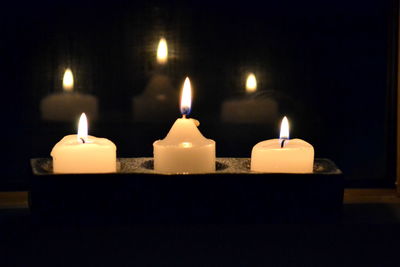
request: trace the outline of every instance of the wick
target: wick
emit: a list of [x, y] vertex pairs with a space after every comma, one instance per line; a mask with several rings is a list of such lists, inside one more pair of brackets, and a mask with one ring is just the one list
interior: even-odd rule
[[281, 148], [285, 147], [284, 146], [284, 144], [287, 139], [283, 139], [281, 143]]
[[183, 113], [182, 118], [186, 119], [186, 114], [184, 114]]
[[86, 143], [84, 139], [85, 138], [80, 138], [82, 141], [82, 143]]

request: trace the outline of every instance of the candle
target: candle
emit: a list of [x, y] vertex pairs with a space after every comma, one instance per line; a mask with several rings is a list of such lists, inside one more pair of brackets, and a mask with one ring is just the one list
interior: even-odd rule
[[281, 124], [281, 129], [280, 138], [263, 141], [255, 145], [252, 150], [251, 161], [251, 170], [259, 172], [282, 173], [309, 173], [313, 172], [314, 152], [314, 147], [302, 139], [289, 139], [289, 124], [287, 118], [284, 117]]
[[189, 78], [186, 78], [184, 84], [181, 97], [181, 109], [182, 117], [176, 120], [166, 137], [162, 140], [155, 141], [153, 145], [154, 151], [154, 169], [156, 172], [167, 173], [198, 173], [211, 172], [215, 171], [215, 141], [205, 138], [198, 129], [199, 123], [197, 120], [187, 118], [186, 116], [190, 113], [191, 103], [191, 87]]
[[116, 147], [114, 143], [108, 139], [95, 137], [88, 135], [87, 117], [84, 113], [80, 117], [77, 135], [67, 135], [53, 147], [51, 154], [53, 161], [53, 169], [54, 173], [105, 173], [116, 172]]
[[234, 98], [223, 102], [221, 116], [222, 121], [229, 123], [252, 124], [262, 124], [269, 123], [275, 120], [278, 112], [278, 103], [272, 98], [263, 94], [257, 93], [257, 81], [256, 77], [253, 73], [249, 73], [245, 82], [246, 95], [239, 98]]
[[98, 103], [97, 98], [91, 95], [87, 94], [79, 93], [74, 91], [74, 80], [73, 75], [71, 69], [67, 68], [64, 74], [63, 79], [63, 93], [55, 93], [48, 96], [44, 98], [41, 102], [40, 107], [43, 120], [54, 121], [70, 121], [75, 119], [83, 112], [84, 112], [93, 119], [97, 119], [98, 107]]
[[150, 80], [142, 94], [132, 98], [132, 110], [134, 121], [141, 122], [147, 122], [164, 121], [172, 119], [176, 116], [176, 107], [178, 103], [177, 93], [172, 86], [170, 78], [165, 74], [165, 70], [168, 60], [168, 48], [166, 38], [161, 38], [159, 41], [156, 54], [157, 56], [157, 67], [150, 79]]

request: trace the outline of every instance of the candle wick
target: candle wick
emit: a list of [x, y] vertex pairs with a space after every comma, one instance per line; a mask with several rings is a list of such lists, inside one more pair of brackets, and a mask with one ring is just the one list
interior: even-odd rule
[[284, 146], [284, 144], [287, 139], [283, 139], [281, 143], [281, 148], [285, 147]]
[[80, 138], [82, 141], [82, 143], [86, 143], [84, 139], [85, 138]]
[[184, 114], [183, 113], [182, 118], [186, 119], [186, 114]]

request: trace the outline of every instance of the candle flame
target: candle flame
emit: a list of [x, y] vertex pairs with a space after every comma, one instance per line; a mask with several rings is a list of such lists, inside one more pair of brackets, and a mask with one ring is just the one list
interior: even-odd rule
[[82, 113], [79, 120], [78, 129], [78, 135], [77, 133], [78, 142], [86, 143], [88, 136], [88, 125], [87, 118], [85, 114], [86, 113]]
[[256, 91], [257, 89], [257, 81], [255, 75], [252, 73], [251, 73], [247, 76], [246, 83], [246, 92], [248, 93], [252, 93]]
[[64, 74], [63, 79], [63, 89], [68, 92], [73, 91], [74, 84], [74, 80], [72, 72], [70, 68], [67, 68]]
[[192, 94], [191, 89], [191, 85], [190, 81], [188, 77], [186, 77], [183, 87], [181, 97], [181, 102], [180, 107], [182, 116], [183, 115], [187, 115], [190, 113], [191, 109]]
[[157, 52], [157, 62], [160, 64], [166, 64], [168, 59], [168, 50], [167, 43], [165, 38], [161, 38], [158, 45]]
[[284, 116], [283, 120], [282, 118], [280, 133], [280, 139], [289, 139], [289, 125], [288, 120], [286, 116]]

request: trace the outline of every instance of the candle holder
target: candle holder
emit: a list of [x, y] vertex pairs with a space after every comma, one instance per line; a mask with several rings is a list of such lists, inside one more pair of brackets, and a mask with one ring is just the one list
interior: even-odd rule
[[47, 158], [31, 159], [32, 173], [32, 188], [30, 192], [30, 206], [34, 217], [40, 220], [58, 223], [84, 222], [91, 223], [265, 223], [334, 222], [340, 218], [343, 196], [343, 174], [329, 159], [315, 159], [313, 173], [306, 174], [260, 173], [250, 172], [250, 158], [216, 158], [216, 172], [196, 174], [161, 174], [153, 171], [153, 158], [118, 158], [118, 172], [103, 174], [54, 174], [52, 170], [52, 160]]

